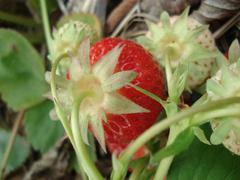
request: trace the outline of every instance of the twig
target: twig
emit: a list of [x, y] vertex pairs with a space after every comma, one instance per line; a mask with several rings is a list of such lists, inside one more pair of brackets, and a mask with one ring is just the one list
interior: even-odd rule
[[233, 26], [239, 21], [240, 21], [240, 10], [238, 13], [226, 22], [223, 26], [213, 33], [214, 38], [216, 39], [220, 38], [223, 34]]
[[23, 120], [24, 115], [25, 111], [25, 110], [21, 111], [20, 111], [17, 116], [15, 120], [14, 126], [6, 148], [3, 158], [0, 170], [0, 179], [3, 179], [4, 173], [6, 168], [10, 153], [11, 153], [12, 148], [15, 141], [18, 130]]
[[139, 5], [137, 3], [126, 16], [116, 28], [112, 34], [111, 33], [111, 37], [114, 37], [119, 33], [129, 20], [130, 19], [131, 19], [133, 14], [139, 9]]
[[107, 25], [106, 24], [106, 29], [107, 33], [108, 33], [112, 32], [119, 23], [126, 15], [136, 4], [139, 1], [137, 0], [123, 0], [112, 12], [109, 16], [106, 23]]

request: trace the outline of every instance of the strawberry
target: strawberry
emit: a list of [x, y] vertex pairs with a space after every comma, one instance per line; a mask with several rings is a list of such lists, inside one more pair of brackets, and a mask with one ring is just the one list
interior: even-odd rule
[[[240, 96], [240, 80], [239, 82], [240, 76], [240, 47], [236, 39], [231, 45], [229, 51], [229, 61], [226, 61], [218, 71], [212, 78], [207, 81], [207, 93], [210, 99], [214, 100], [219, 99], [223, 99], [229, 97], [235, 97]], [[218, 144], [222, 143], [226, 148], [235, 154], [240, 155], [240, 117], [226, 117], [224, 118], [215, 119], [211, 121], [211, 125], [213, 130], [213, 134], [212, 134], [210, 139], [213, 144]], [[233, 105], [230, 107], [223, 110], [226, 112], [231, 111], [235, 109], [238, 111], [240, 107], [237, 105]]]
[[189, 68], [186, 89], [193, 89], [205, 82], [208, 77], [210, 77], [211, 69], [212, 65], [215, 63], [214, 54], [213, 52], [216, 50], [214, 39], [211, 33], [206, 27], [202, 25], [197, 21], [192, 18], [188, 17], [189, 8], [187, 9], [179, 16], [169, 17], [166, 12], [162, 13], [161, 17], [161, 21], [157, 24], [152, 23], [148, 22], [149, 31], [147, 32], [145, 36], [138, 37], [137, 40], [140, 43], [150, 51], [158, 60], [164, 67], [166, 58], [170, 61], [170, 64], [173, 69], [184, 63], [188, 64]]
[[[132, 83], [145, 89], [153, 93], [162, 98], [164, 98], [164, 93], [165, 89], [164, 84], [164, 79], [162, 71], [161, 71], [151, 55], [139, 45], [133, 42], [128, 40], [124, 40], [117, 38], [106, 38], [92, 46], [90, 51], [91, 63], [93, 65], [99, 61], [104, 55], [110, 51], [115, 47], [120, 44], [124, 47], [119, 57], [118, 62], [114, 70], [114, 73], [131, 70], [137, 72], [138, 74]], [[133, 140], [137, 137], [154, 123], [162, 109], [161, 105], [145, 95], [128, 86], [125, 86], [118, 90], [118, 93], [150, 111], [149, 113], [145, 113], [125, 114], [118, 115], [107, 112], [106, 111], [107, 121], [104, 125], [105, 136], [107, 145], [110, 151], [113, 152], [119, 153]]]
[[[160, 104], [126, 84], [130, 83], [139, 86], [163, 98], [165, 90], [163, 73], [154, 59], [144, 48], [134, 42], [117, 38], [108, 38], [96, 43], [90, 49], [90, 41], [88, 38], [83, 40], [79, 45], [74, 48], [74, 51], [69, 51], [68, 68], [64, 75], [58, 73], [56, 79], [56, 87], [58, 103], [57, 108], [61, 108], [66, 117], [72, 118], [71, 112], [79, 107], [79, 128], [83, 141], [88, 145], [88, 127], [91, 130], [105, 152], [106, 143], [110, 151], [118, 154], [130, 143], [155, 122], [159, 114], [163, 110]], [[71, 118], [70, 122], [77, 122], [73, 120]], [[58, 107], [59, 103], [62, 107]], [[144, 151], [141, 155], [147, 151]]]

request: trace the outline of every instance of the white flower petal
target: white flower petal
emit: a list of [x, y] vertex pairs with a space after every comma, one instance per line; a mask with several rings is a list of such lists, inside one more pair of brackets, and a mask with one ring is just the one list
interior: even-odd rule
[[132, 81], [137, 75], [137, 73], [133, 71], [122, 71], [114, 74], [104, 81], [102, 87], [105, 92], [111, 92], [116, 90], [119, 89], [124, 86], [128, 83]]
[[125, 97], [120, 95], [121, 94], [113, 93], [108, 93], [105, 98], [103, 108], [104, 108], [106, 112], [114, 114], [123, 114], [140, 113], [145, 113], [150, 111], [142, 107], [130, 100]]
[[119, 44], [118, 46], [115, 47], [100, 59], [93, 67], [93, 73], [102, 81], [103, 81], [109, 77], [113, 72], [117, 64], [118, 60], [119, 57], [122, 51], [122, 46], [121, 48]]

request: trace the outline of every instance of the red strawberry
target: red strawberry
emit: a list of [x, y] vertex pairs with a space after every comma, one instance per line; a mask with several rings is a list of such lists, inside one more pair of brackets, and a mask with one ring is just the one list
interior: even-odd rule
[[[115, 47], [119, 45], [123, 45], [123, 48], [114, 71], [114, 73], [122, 71], [130, 70], [134, 71], [138, 73], [136, 78], [132, 82], [132, 83], [153, 93], [162, 98], [164, 98], [164, 93], [165, 89], [164, 84], [164, 79], [162, 71], [159, 69], [158, 65], [153, 58], [144, 48], [137, 44], [133, 42], [128, 40], [124, 40], [117, 38], [107, 38], [93, 45], [90, 50], [90, 62], [92, 66], [99, 60], [107, 53]], [[162, 108], [161, 105], [145, 95], [128, 86], [125, 86], [118, 90], [117, 91], [118, 93], [139, 105], [144, 108], [148, 109], [151, 112], [147, 113], [141, 113], [127, 114], [117, 115], [106, 112], [107, 120], [104, 124], [105, 140], [108, 147], [111, 152], [120, 153], [131, 141], [135, 139], [155, 122], [160, 112], [162, 112]]]

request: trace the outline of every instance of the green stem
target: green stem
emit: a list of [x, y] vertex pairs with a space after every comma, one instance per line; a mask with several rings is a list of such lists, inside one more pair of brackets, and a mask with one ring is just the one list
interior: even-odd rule
[[156, 173], [153, 180], [164, 180], [164, 179], [166, 176], [168, 171], [175, 156], [173, 155], [168, 157], [167, 157], [163, 159], [160, 163], [159, 168], [158, 166], [157, 171]]
[[197, 115], [191, 120], [190, 124], [194, 126], [199, 126], [208, 122], [212, 119], [223, 117], [239, 117], [240, 115], [239, 107], [236, 107], [234, 108], [230, 105], [229, 109], [226, 109], [226, 108], [213, 111], [206, 113], [202, 113], [201, 115]]
[[0, 11], [0, 20], [3, 20], [4, 21], [13, 23], [26, 26], [34, 27], [38, 27], [39, 25], [38, 23], [33, 20], [33, 19], [17, 15], [10, 14], [5, 12]]
[[229, 98], [227, 99], [209, 102], [208, 104], [205, 104], [192, 107], [180, 112], [175, 115], [165, 119], [156, 124], [147, 130], [135, 140], [132, 144], [128, 146], [124, 153], [120, 156], [120, 160], [123, 164], [127, 166], [128, 163], [130, 162], [131, 158], [137, 150], [152, 138], [163, 131], [170, 127], [172, 125], [186, 118], [188, 118], [194, 116], [195, 114], [205, 112], [224, 107], [225, 106], [232, 104], [240, 103], [240, 97], [232, 97], [234, 98]]
[[57, 67], [61, 60], [62, 60], [66, 57], [68, 57], [68, 55], [67, 54], [63, 54], [63, 55], [56, 59], [53, 64], [52, 66], [51, 77], [50, 85], [51, 87], [51, 91], [54, 101], [57, 112], [57, 113], [64, 128], [68, 137], [69, 137], [70, 141], [75, 149], [77, 149], [76, 148], [75, 144], [73, 140], [73, 136], [72, 131], [69, 125], [68, 119], [64, 112], [62, 106], [61, 108], [60, 100], [59, 102], [57, 93], [56, 84], [56, 73]]
[[51, 55], [52, 51], [52, 49], [51, 45], [52, 39], [51, 34], [50, 25], [48, 17], [47, 7], [46, 4], [46, 0], [40, 0], [41, 12], [43, 24], [45, 35], [47, 43], [48, 49]]
[[74, 103], [71, 118], [71, 127], [73, 131], [73, 135], [77, 150], [76, 153], [79, 159], [82, 166], [89, 178], [89, 179], [94, 180], [104, 180], [104, 179], [96, 167], [90, 156], [87, 148], [83, 141], [80, 131], [79, 120], [79, 112], [80, 104], [83, 98], [89, 95], [89, 94], [87, 91], [85, 94], [84, 92], [77, 102]]
[[165, 69], [166, 73], [167, 85], [169, 86], [172, 76], [172, 71], [170, 61], [168, 57], [166, 55], [165, 60]]

